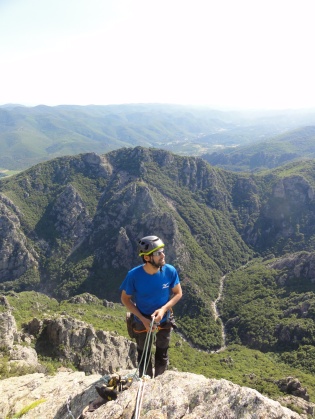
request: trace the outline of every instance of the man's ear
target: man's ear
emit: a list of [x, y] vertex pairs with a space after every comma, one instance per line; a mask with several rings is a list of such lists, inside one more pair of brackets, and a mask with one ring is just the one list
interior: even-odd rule
[[151, 261], [150, 260], [150, 256], [146, 255], [143, 255], [143, 258], [145, 262]]

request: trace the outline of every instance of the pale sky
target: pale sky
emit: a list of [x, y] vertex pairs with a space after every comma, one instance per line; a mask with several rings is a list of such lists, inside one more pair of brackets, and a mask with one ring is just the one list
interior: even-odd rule
[[61, 104], [98, 105], [133, 103], [164, 103], [206, 105], [221, 108], [302, 108], [315, 107], [315, 66], [314, 49], [315, 31], [314, 18], [315, 0], [26, 0], [0, 0], [0, 104], [17, 103], [31, 106], [41, 104], [52, 106]]

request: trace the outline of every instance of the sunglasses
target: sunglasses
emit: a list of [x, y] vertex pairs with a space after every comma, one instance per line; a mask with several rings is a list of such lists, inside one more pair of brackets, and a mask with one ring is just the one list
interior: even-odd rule
[[152, 255], [155, 256], [159, 256], [163, 254], [165, 255], [165, 250], [163, 249], [160, 250], [152, 252]]

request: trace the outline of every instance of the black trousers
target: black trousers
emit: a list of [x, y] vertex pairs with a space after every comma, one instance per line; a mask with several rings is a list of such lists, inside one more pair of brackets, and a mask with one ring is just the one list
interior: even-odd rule
[[[154, 333], [156, 337], [155, 340], [155, 359], [154, 366], [155, 370], [154, 375], [155, 377], [162, 374], [166, 369], [169, 362], [168, 352], [170, 340], [170, 336], [172, 328], [170, 324], [165, 324], [163, 329], [163, 324], [161, 325], [161, 329], [157, 332], [152, 332], [150, 338], [147, 356], [147, 359], [143, 353], [145, 342], [147, 335], [143, 324], [136, 321], [134, 329], [138, 332], [136, 336], [137, 350], [137, 356], [139, 372], [139, 376], [142, 377], [143, 374], [150, 375], [148, 376], [153, 377], [152, 359], [148, 359], [152, 343]], [[147, 366], [146, 371], [144, 371], [145, 366]]]

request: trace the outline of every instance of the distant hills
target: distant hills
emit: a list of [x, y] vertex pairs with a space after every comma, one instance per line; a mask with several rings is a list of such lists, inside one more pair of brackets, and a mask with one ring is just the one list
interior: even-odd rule
[[234, 147], [228, 147], [223, 150], [207, 154], [201, 156], [211, 164], [228, 170], [239, 171], [258, 171], [275, 168], [289, 162], [311, 158], [315, 158], [315, 125], [299, 128], [282, 134], [263, 141], [255, 142], [249, 145]]
[[[220, 111], [203, 107], [154, 104], [140, 104], [97, 106], [60, 106], [52, 107], [44, 106], [28, 107], [12, 104], [0, 106], [0, 167], [3, 176], [7, 174], [3, 170], [23, 170], [36, 164], [56, 157], [91, 152], [100, 154], [124, 147], [140, 146], [165, 149], [180, 155], [204, 156], [211, 164], [234, 170], [253, 170], [258, 167], [266, 167], [262, 160], [273, 160], [275, 165], [287, 161], [296, 154], [295, 147], [290, 151], [285, 150], [286, 144], [281, 140], [283, 144], [282, 150], [276, 153], [272, 159], [265, 155], [260, 158], [241, 146], [252, 146], [264, 140], [276, 139], [288, 131], [301, 129], [306, 131], [315, 125], [315, 111], [240, 112]], [[299, 150], [298, 157], [310, 150], [306, 144], [304, 150]], [[258, 166], [253, 161], [259, 160]], [[240, 150], [240, 155], [234, 155]]]

